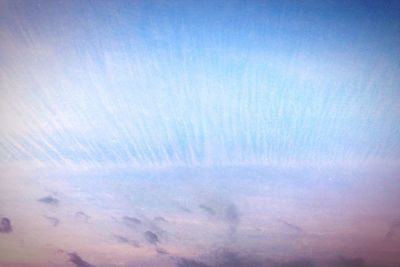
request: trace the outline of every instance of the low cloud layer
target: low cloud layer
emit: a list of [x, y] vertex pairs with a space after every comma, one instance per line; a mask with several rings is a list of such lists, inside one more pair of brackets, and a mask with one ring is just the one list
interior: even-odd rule
[[328, 267], [364, 267], [368, 266], [363, 258], [348, 258], [341, 256], [332, 261], [329, 265], [331, 265]]
[[386, 266], [379, 265], [367, 264], [365, 260], [361, 258], [349, 258], [341, 256], [335, 258], [321, 263], [315, 260], [306, 258], [301, 258], [293, 260], [283, 261], [275, 261], [271, 259], [265, 258], [264, 259], [258, 256], [248, 255], [243, 255], [239, 253], [225, 250], [221, 250], [213, 253], [200, 259], [179, 258], [176, 262], [176, 266], [179, 267], [321, 267], [319, 266], [328, 267], [384, 267]]
[[202, 262], [197, 261], [192, 259], [180, 258], [182, 259], [179, 259], [176, 265], [178, 267], [210, 267], [210, 266]]

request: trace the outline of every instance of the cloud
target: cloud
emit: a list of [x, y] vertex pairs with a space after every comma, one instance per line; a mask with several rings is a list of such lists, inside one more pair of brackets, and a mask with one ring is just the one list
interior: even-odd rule
[[199, 205], [199, 208], [206, 212], [207, 214], [211, 216], [215, 216], [216, 214], [216, 212], [211, 207], [201, 204], [203, 205]]
[[239, 211], [237, 207], [234, 203], [228, 202], [221, 202], [217, 201], [210, 204], [211, 205], [206, 205], [202, 204], [198, 206], [204, 211], [211, 217], [218, 221], [225, 223], [229, 228], [229, 237], [233, 238], [240, 220], [241, 216]]
[[129, 243], [129, 239], [125, 237], [118, 235], [114, 235], [114, 237], [118, 242], [123, 243]]
[[180, 210], [186, 213], [191, 213], [191, 210], [187, 208], [180, 205], [178, 205], [179, 210]]
[[334, 260], [330, 263], [330, 267], [363, 267], [367, 266], [365, 261], [361, 258], [348, 258], [341, 256], [338, 257], [338, 258]]
[[249, 256], [245, 257], [238, 254], [238, 253], [227, 251], [223, 251], [217, 258], [217, 262], [215, 265], [219, 267], [229, 267], [227, 266], [234, 267], [257, 267], [266, 266], [264, 263], [259, 260]]
[[231, 236], [236, 233], [236, 229], [238, 224], [239, 224], [240, 218], [240, 214], [236, 206], [232, 203], [229, 203], [225, 209], [224, 214], [225, 212], [224, 217], [225, 221], [229, 224], [230, 230], [230, 234]]
[[211, 254], [207, 257], [207, 263], [205, 262], [192, 259], [182, 258], [178, 259], [176, 263], [176, 267], [315, 267], [313, 261], [306, 259], [299, 259], [292, 261], [287, 261], [277, 262], [270, 259], [263, 259], [257, 256], [251, 255], [244, 255], [234, 252], [222, 249], [215, 252]]
[[183, 258], [179, 259], [176, 265], [178, 267], [212, 267], [202, 262], [197, 261], [190, 259]]
[[85, 261], [76, 253], [71, 253], [69, 254], [70, 258], [70, 261], [76, 265], [78, 267], [95, 267], [95, 266]]
[[141, 220], [138, 220], [140, 219], [133, 217], [125, 216], [122, 218], [125, 223], [129, 226], [133, 226], [140, 225], [142, 224]]
[[226, 207], [225, 214], [225, 219], [229, 222], [234, 223], [238, 223], [240, 219], [240, 215], [236, 206], [237, 205], [235, 205], [231, 203]]
[[156, 216], [158, 217], [154, 217], [154, 221], [159, 222], [167, 222], [167, 221], [164, 217], [160, 216]]
[[279, 220], [279, 222], [280, 222], [289, 229], [295, 232], [299, 233], [303, 232], [303, 229], [300, 227], [294, 224], [288, 222], [284, 220]]
[[135, 241], [129, 239], [123, 236], [118, 235], [114, 235], [114, 237], [119, 243], [123, 243], [131, 245], [135, 247], [140, 247], [138, 243]]
[[84, 222], [88, 222], [90, 218], [90, 216], [85, 213], [81, 211], [79, 211], [75, 213], [75, 217], [76, 219], [81, 221]]
[[[256, 255], [252, 255], [250, 254], [246, 255], [236, 252], [223, 249], [215, 251], [207, 256], [202, 256], [202, 260], [183, 258], [178, 258], [176, 261], [176, 267], [316, 267], [316, 261], [308, 258], [300, 258], [292, 260], [282, 261], [277, 261], [267, 258], [262, 258]], [[361, 258], [349, 258], [342, 256], [324, 262], [320, 262], [318, 266], [335, 267], [385, 267], [385, 265], [379, 265], [367, 264], [365, 260]]]
[[276, 265], [274, 266], [281, 267], [315, 267], [315, 265], [313, 261], [309, 259], [296, 259], [296, 260], [284, 262], [276, 263]]
[[156, 248], [156, 252], [161, 255], [168, 255], [169, 254], [168, 251], [164, 250], [166, 249], [160, 248]]
[[12, 232], [12, 226], [9, 218], [5, 217], [4, 216], [1, 220], [0, 225], [0, 233], [8, 233]]
[[56, 198], [52, 196], [48, 196], [46, 197], [45, 197], [38, 199], [38, 201], [44, 203], [52, 205], [57, 205], [59, 202], [60, 201]]
[[49, 219], [49, 221], [54, 227], [58, 226], [58, 225], [60, 222], [61, 221], [57, 218], [53, 217], [45, 216], [48, 221]]
[[151, 244], [155, 245], [160, 242], [158, 236], [154, 233], [151, 231], [146, 231], [144, 234], [145, 239]]
[[388, 231], [385, 236], [386, 236], [386, 238], [390, 239], [394, 237], [395, 237], [395, 236], [397, 232], [400, 228], [400, 221], [395, 221], [397, 222], [392, 223], [390, 226]]

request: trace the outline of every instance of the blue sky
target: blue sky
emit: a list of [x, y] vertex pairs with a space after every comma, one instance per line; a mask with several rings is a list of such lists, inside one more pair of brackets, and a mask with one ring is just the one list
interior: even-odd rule
[[[0, 257], [3, 262], [63, 262], [73, 250], [100, 264], [135, 264], [125, 251], [117, 248], [111, 232], [104, 237], [104, 229], [112, 229], [141, 243], [146, 243], [145, 231], [153, 231], [160, 236], [160, 248], [170, 251], [170, 260], [163, 263], [175, 266], [179, 257], [199, 258], [214, 267], [213, 260], [200, 258], [216, 248], [257, 251], [256, 246], [268, 248], [270, 256], [295, 258], [301, 255], [321, 259], [349, 252], [354, 257], [371, 257], [375, 262], [398, 263], [398, 222], [400, 215], [394, 205], [399, 188], [398, 180], [400, 123], [400, 4], [395, 1], [33, 1], [1, 1], [0, 8], [0, 159], [2, 190], [0, 216], [9, 218], [16, 227], [6, 239], [0, 239], [0, 247], [19, 252]], [[146, 244], [137, 252], [149, 266], [157, 266], [162, 259], [154, 256], [154, 244]], [[172, 222], [167, 228], [151, 221], [158, 214], [169, 214]], [[87, 244], [79, 245], [79, 224], [90, 227]], [[52, 238], [45, 217], [62, 222], [50, 229], [59, 233], [59, 239]], [[141, 226], [130, 228], [126, 216], [141, 219]], [[85, 206], [92, 220], [84, 220], [75, 214]], [[23, 233], [38, 229], [47, 233], [42, 237], [33, 233], [25, 238]], [[49, 195], [59, 200], [59, 205], [39, 200]], [[384, 237], [388, 231], [395, 237], [388, 241]], [[364, 227], [355, 230], [356, 223], [366, 222]], [[290, 235], [296, 236], [296, 246], [290, 243]], [[28, 243], [25, 248], [18, 245], [23, 238]], [[20, 206], [31, 211], [22, 215]], [[63, 250], [54, 257], [51, 251]], [[310, 217], [321, 218], [314, 223]], [[32, 224], [22, 224], [29, 218]], [[100, 239], [104, 246], [96, 247]], [[73, 226], [63, 228], [69, 221]], [[349, 240], [355, 240], [348, 249]]]
[[[340, 160], [393, 159], [398, 158], [398, 85], [398, 6], [375, 3], [305, 2], [300, 4], [268, 2], [192, 3], [172, 2], [105, 2], [99, 1], [83, 3], [65, 2], [4, 2], [2, 28], [5, 41], [2, 46], [3, 116], [6, 123], [2, 131], [3, 159], [36, 158], [49, 162], [64, 159], [87, 162], [112, 161], [162, 164], [166, 162], [210, 164], [248, 161], [262, 164], [266, 161]], [[12, 142], [23, 143], [23, 150], [12, 146]]]

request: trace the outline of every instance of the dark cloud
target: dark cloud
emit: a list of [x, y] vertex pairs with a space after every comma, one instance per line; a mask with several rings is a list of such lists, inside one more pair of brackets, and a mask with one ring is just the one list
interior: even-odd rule
[[0, 222], [0, 233], [8, 233], [12, 232], [12, 227], [10, 219], [6, 217], [3, 217]]
[[385, 236], [386, 236], [386, 238], [390, 239], [394, 237], [395, 237], [396, 234], [399, 229], [400, 231], [400, 221], [395, 221], [397, 222], [392, 223], [390, 226], [388, 231]]
[[129, 243], [129, 239], [125, 237], [118, 235], [114, 235], [114, 237], [118, 242], [123, 243]]
[[235, 205], [231, 203], [226, 207], [225, 214], [225, 218], [228, 222], [237, 223], [238, 223], [240, 219], [240, 215], [238, 210], [236, 206], [237, 205]]
[[115, 240], [119, 242], [120, 243], [128, 244], [133, 246], [136, 247], [140, 247], [138, 243], [135, 241], [129, 239], [123, 236], [118, 235], [114, 235]]
[[267, 265], [258, 259], [254, 257], [246, 256], [242, 256], [237, 253], [228, 251], [223, 251], [217, 255], [215, 266], [222, 267], [258, 267], [267, 266]]
[[206, 212], [207, 214], [211, 216], [215, 216], [216, 214], [216, 213], [213, 208], [210, 207], [202, 204], [203, 205], [199, 205], [199, 208]]
[[331, 267], [363, 267], [367, 266], [363, 258], [348, 258], [341, 256], [338, 257], [338, 258], [334, 260], [329, 264], [330, 266]]
[[197, 261], [189, 259], [188, 259], [183, 258], [179, 259], [176, 265], [178, 267], [211, 267], [211, 266], [206, 264], [202, 262]]
[[78, 267], [95, 267], [95, 266], [85, 261], [76, 253], [71, 253], [69, 254], [70, 258], [70, 261], [76, 265]]
[[225, 221], [227, 222], [230, 228], [230, 233], [231, 237], [236, 233], [236, 229], [238, 224], [239, 224], [240, 218], [240, 214], [237, 207], [232, 203], [231, 203], [227, 205], [225, 209], [224, 216]]
[[156, 248], [156, 252], [161, 255], [168, 255], [169, 254], [165, 249], [161, 248]]
[[140, 246], [140, 244], [138, 242], [131, 240], [130, 239], [129, 244], [132, 245], [134, 247], [139, 248]]
[[300, 227], [296, 225], [283, 220], [279, 220], [281, 223], [289, 229], [295, 232], [299, 233], [303, 232], [303, 229]]
[[[317, 266], [314, 260], [306, 258], [301, 258], [293, 260], [283, 261], [274, 261], [274, 260], [253, 255], [247, 255], [223, 249], [220, 249], [207, 256], [203, 256], [202, 261], [195, 259], [182, 258], [176, 259], [176, 266], [179, 267], [315, 267]], [[333, 267], [385, 267], [385, 265], [379, 265], [367, 264], [363, 258], [349, 258], [340, 256], [335, 259], [323, 262], [319, 261], [318, 266]]]
[[59, 225], [60, 221], [58, 218], [46, 216], [46, 219], [55, 227]]
[[275, 266], [280, 267], [315, 267], [315, 265], [313, 261], [309, 259], [296, 259], [298, 260], [289, 261], [285, 262], [275, 263]]
[[38, 199], [38, 201], [44, 203], [52, 205], [57, 205], [59, 202], [60, 201], [56, 198], [52, 196], [48, 196], [46, 197], [45, 197]]
[[130, 226], [134, 226], [143, 224], [142, 223], [140, 219], [133, 217], [125, 216], [122, 218], [125, 223]]
[[229, 235], [231, 239], [234, 239], [234, 236], [241, 217], [240, 213], [237, 207], [234, 203], [228, 202], [221, 202], [217, 201], [211, 205], [206, 205], [202, 204], [198, 206], [215, 220], [225, 223], [229, 228]]
[[167, 221], [164, 217], [160, 216], [156, 216], [158, 217], [154, 217], [154, 221], [161, 222], [167, 222]]
[[177, 207], [182, 211], [187, 213], [191, 213], [191, 210], [185, 207], [181, 206]]
[[190, 259], [182, 258], [177, 260], [176, 265], [178, 267], [315, 267], [314, 263], [310, 260], [306, 259], [299, 259], [294, 261], [278, 262], [268, 259], [261, 259], [260, 257], [248, 255], [242, 255], [238, 253], [230, 251], [224, 250], [220, 250], [211, 254], [208, 258], [207, 263], [201, 261]]
[[90, 216], [85, 213], [81, 211], [79, 211], [75, 213], [75, 217], [76, 219], [84, 222], [88, 222], [90, 218]]
[[151, 244], [155, 245], [160, 242], [158, 236], [154, 233], [151, 231], [146, 231], [144, 234], [145, 239]]

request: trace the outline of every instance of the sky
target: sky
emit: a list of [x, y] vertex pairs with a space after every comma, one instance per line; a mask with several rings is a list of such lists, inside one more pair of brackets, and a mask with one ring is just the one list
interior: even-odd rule
[[400, 64], [400, 5], [398, 1], [255, 1], [78, 1], [0, 0], [0, 266], [49, 267], [127, 266], [226, 267], [325, 267], [400, 266]]

